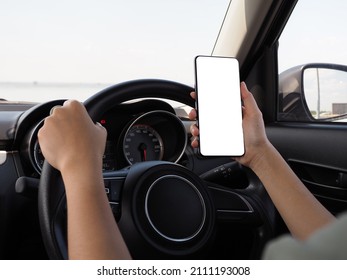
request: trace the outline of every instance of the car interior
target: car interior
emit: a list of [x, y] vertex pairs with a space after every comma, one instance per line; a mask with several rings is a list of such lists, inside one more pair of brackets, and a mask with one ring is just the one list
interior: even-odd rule
[[[111, 210], [134, 259], [229, 259], [236, 260], [261, 259], [264, 248], [269, 241], [289, 232], [261, 182], [251, 170], [227, 156], [202, 156], [197, 149], [192, 148], [190, 127], [194, 122], [187, 117], [196, 102], [189, 96], [194, 89], [194, 78], [181, 79], [178, 72], [174, 78], [164, 78], [169, 66], [161, 68], [164, 77], [152, 73], [105, 84], [104, 79], [81, 99], [93, 121], [98, 122], [107, 129], [107, 139], [103, 162], [104, 183]], [[344, 121], [347, 111], [346, 98], [338, 92], [335, 100], [327, 101], [334, 109], [330, 113], [323, 103], [331, 93], [331, 84], [323, 85], [333, 75], [339, 79], [342, 92], [346, 83], [341, 77], [347, 70], [343, 59], [318, 58], [295, 61], [295, 47], [288, 46], [292, 54], [281, 55], [281, 47], [286, 44], [284, 34], [293, 16], [310, 16], [302, 12], [305, 1], [273, 0], [229, 0], [224, 2], [214, 36], [208, 38], [211, 47], [206, 51], [207, 55], [238, 58], [240, 68], [240, 80], [246, 82], [262, 112], [268, 138], [305, 185], [330, 212], [337, 215], [347, 210], [347, 161], [342, 153], [347, 149], [347, 125]], [[31, 97], [41, 85], [39, 80], [29, 81], [34, 89], [16, 101], [10, 90], [25, 89], [25, 83], [20, 83], [19, 73], [28, 67], [23, 55], [20, 60], [21, 65], [12, 66], [14, 60], [7, 54], [12, 47], [9, 43], [0, 49], [0, 61], [4, 57], [0, 73], [0, 259], [8, 260], [67, 259], [66, 218], [67, 214], [64, 184], [59, 172], [46, 162], [40, 148], [37, 133], [53, 107], [75, 96], [56, 96], [47, 91], [40, 102]], [[194, 22], [194, 10], [190, 11], [191, 18], [179, 17], [180, 10], [171, 3], [166, 7], [154, 0], [148, 1], [148, 6], [158, 7], [157, 29], [163, 19], [158, 8], [171, 9], [177, 21]], [[315, 85], [321, 85], [321, 104], [318, 108], [312, 97], [309, 79], [313, 70]], [[124, 72], [141, 71], [141, 63], [126, 65], [113, 61], [115, 67]], [[143, 39], [154, 42], [166, 39], [144, 35], [139, 28], [138, 34], [132, 34], [133, 39]], [[69, 71], [76, 72], [73, 62], [65, 61], [62, 77]], [[194, 56], [189, 54], [187, 71], [194, 77]], [[7, 12], [6, 20], [22, 14], [7, 7], [0, 14]], [[33, 57], [29, 51], [25, 56], [32, 66], [45, 58]], [[49, 62], [43, 72], [52, 72], [60, 82], [58, 71]], [[171, 51], [188, 43], [169, 41]], [[211, 9], [199, 16], [206, 22], [215, 10]], [[280, 70], [283, 57], [295, 64]], [[36, 24], [44, 25], [48, 17], [43, 14], [41, 18], [36, 18]], [[140, 46], [142, 58], [156, 49], [146, 50]], [[101, 78], [111, 68], [96, 69]], [[97, 13], [104, 14], [106, 9], [99, 1]], [[38, 40], [45, 47], [45, 39], [32, 36], [28, 40]], [[15, 38], [13, 30], [5, 31], [7, 38]], [[9, 78], [5, 72], [17, 73], [18, 78]], [[342, 11], [337, 0], [332, 11]], [[116, 5], [122, 13], [122, 1], [115, 1]], [[196, 8], [200, 1], [187, 1]], [[114, 52], [122, 53], [124, 49], [120, 46]], [[96, 60], [101, 59], [101, 53], [95, 53]], [[165, 32], [175, 32], [175, 25]], [[115, 28], [125, 29], [128, 23]], [[204, 36], [206, 30], [201, 30], [199, 36]], [[36, 1], [39, 7], [44, 7], [40, 1]], [[71, 49], [72, 57], [78, 55]], [[209, 1], [210, 8], [216, 2]], [[313, 9], [303, 11], [316, 13]], [[108, 34], [112, 38], [112, 27]], [[203, 54], [193, 50], [195, 55]], [[324, 69], [330, 74], [324, 76]]]

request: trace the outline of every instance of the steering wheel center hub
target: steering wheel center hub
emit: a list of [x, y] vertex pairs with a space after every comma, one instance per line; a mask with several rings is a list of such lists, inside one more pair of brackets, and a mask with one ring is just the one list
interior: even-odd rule
[[191, 240], [201, 232], [206, 218], [206, 206], [202, 196], [198, 189], [193, 184], [183, 177], [176, 175], [166, 175], [157, 179], [149, 188], [145, 198], [145, 211], [147, 219], [154, 230], [162, 237], [167, 240], [175, 242], [185, 242]]

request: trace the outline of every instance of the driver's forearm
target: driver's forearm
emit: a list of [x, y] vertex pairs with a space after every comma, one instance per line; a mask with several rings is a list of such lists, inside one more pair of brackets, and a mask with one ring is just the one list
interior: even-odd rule
[[112, 214], [103, 185], [103, 181], [102, 174], [92, 170], [89, 174], [84, 171], [82, 176], [72, 172], [63, 174], [64, 183], [66, 188], [68, 211], [68, 251], [70, 259], [130, 259], [131, 257]]
[[275, 148], [270, 144], [266, 147], [261, 159], [252, 168], [264, 185], [271, 198], [292, 234], [299, 239], [307, 239], [312, 233], [326, 225], [335, 219], [333, 215], [328, 211], [321, 204], [302, 183], [287, 164]]

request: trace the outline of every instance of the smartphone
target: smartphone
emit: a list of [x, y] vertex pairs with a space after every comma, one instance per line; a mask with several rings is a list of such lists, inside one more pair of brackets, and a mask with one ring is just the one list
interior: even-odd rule
[[197, 117], [197, 125], [199, 129], [199, 151], [202, 156], [242, 156], [244, 153], [244, 141], [242, 125], [242, 107], [240, 89], [240, 83], [239, 64], [237, 58], [226, 57], [204, 56], [197, 56], [195, 59], [195, 88], [197, 95], [196, 103]]

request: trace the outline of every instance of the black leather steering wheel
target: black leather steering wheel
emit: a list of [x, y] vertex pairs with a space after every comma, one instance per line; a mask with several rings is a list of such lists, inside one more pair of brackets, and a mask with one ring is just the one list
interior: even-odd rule
[[[126, 169], [104, 174], [105, 185], [114, 186], [117, 197], [110, 202], [118, 216], [118, 225], [133, 258], [140, 259], [203, 258], [207, 256], [213, 240], [216, 223], [220, 220], [238, 224], [246, 224], [254, 228], [257, 233], [257, 246], [254, 250], [260, 252], [265, 243], [272, 235], [272, 226], [274, 214], [274, 207], [261, 184], [252, 172], [246, 169], [249, 185], [245, 190], [233, 191], [222, 186], [208, 183], [189, 170], [179, 165], [168, 162], [157, 161], [134, 164]], [[42, 171], [39, 189], [39, 219], [44, 243], [48, 254], [51, 259], [67, 259], [66, 217], [66, 203], [64, 186], [60, 173], [45, 162]], [[164, 98], [184, 103], [193, 107], [195, 102], [188, 95], [193, 89], [186, 85], [164, 80], [136, 80], [112, 86], [94, 95], [84, 103], [93, 121], [98, 121], [102, 114], [115, 105], [129, 100], [148, 97], [153, 98]], [[235, 162], [233, 166], [237, 169], [242, 168]], [[257, 252], [253, 257], [260, 257]]]

